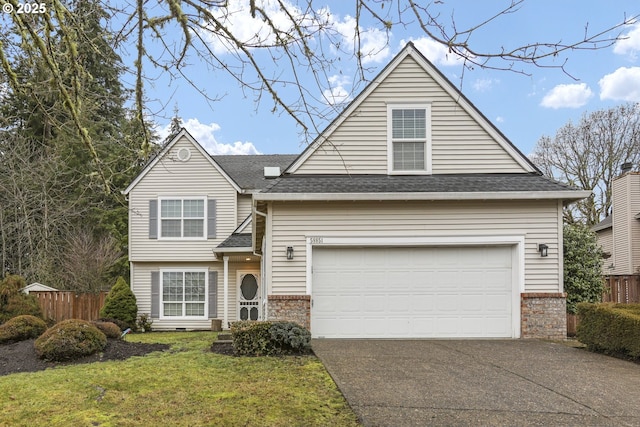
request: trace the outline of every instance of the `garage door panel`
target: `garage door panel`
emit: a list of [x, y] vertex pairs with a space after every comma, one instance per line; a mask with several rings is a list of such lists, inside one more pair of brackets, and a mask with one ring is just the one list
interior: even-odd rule
[[375, 337], [379, 338], [408, 337], [412, 338], [427, 337], [512, 337], [512, 246], [484, 246], [480, 247], [380, 248], [363, 247], [357, 248], [313, 248], [312, 305], [311, 329], [313, 337]]
[[467, 312], [474, 313], [481, 312], [485, 308], [484, 299], [482, 294], [476, 293], [478, 294], [463, 294], [459, 296], [459, 300], [460, 304], [459, 309]]
[[435, 308], [435, 300], [431, 294], [416, 294], [411, 297], [406, 305], [408, 309], [411, 313], [419, 313], [429, 311], [433, 311]]
[[369, 295], [363, 297], [364, 306], [364, 310], [368, 313], [385, 313], [388, 309], [387, 305], [387, 301], [384, 295], [380, 295], [374, 296]]

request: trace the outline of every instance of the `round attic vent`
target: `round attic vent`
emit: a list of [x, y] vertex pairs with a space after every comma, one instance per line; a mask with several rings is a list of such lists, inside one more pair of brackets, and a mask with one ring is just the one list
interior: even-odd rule
[[191, 156], [191, 151], [187, 148], [180, 148], [177, 152], [177, 159], [183, 162], [185, 162], [189, 160]]

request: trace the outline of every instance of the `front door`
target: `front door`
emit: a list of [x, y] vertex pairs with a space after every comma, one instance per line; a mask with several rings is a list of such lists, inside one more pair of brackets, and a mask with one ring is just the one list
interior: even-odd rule
[[259, 276], [257, 272], [238, 272], [238, 320], [260, 320], [260, 303], [259, 280]]

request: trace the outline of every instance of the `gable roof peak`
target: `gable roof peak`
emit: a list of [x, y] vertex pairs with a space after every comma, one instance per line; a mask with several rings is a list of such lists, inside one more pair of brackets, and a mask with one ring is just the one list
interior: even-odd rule
[[404, 59], [409, 56], [446, 92], [455, 100], [457, 104], [473, 118], [526, 172], [535, 173], [542, 175], [541, 171], [489, 120], [471, 102], [437, 67], [422, 54], [412, 41], [408, 41], [405, 45], [385, 67], [370, 82], [336, 117], [307, 147], [290, 166], [283, 173], [294, 173], [306, 160], [328, 140], [336, 129], [355, 112], [368, 96], [392, 73], [398, 68]]
[[242, 192], [241, 188], [238, 185], [225, 171], [204, 148], [183, 126], [180, 131], [171, 139], [165, 143], [163, 147], [150, 160], [144, 168], [125, 190], [122, 191], [122, 194], [126, 195], [130, 193], [141, 180], [148, 174], [151, 169], [166, 156], [177, 142], [184, 138], [190, 142], [193, 146], [229, 183], [237, 192]]

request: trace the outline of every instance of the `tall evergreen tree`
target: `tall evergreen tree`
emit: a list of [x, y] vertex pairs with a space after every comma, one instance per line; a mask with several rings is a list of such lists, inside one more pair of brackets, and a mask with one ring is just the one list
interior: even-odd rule
[[[46, 59], [31, 47], [32, 55], [10, 57], [19, 89], [10, 90], [0, 100], [0, 200], [4, 200], [0, 223], [0, 259], [3, 269], [61, 288], [84, 290], [86, 285], [64, 271], [70, 259], [77, 259], [83, 249], [94, 247], [107, 238], [115, 239], [112, 252], [104, 255], [106, 260], [120, 259], [105, 274], [104, 263], [96, 262], [100, 269], [91, 280], [91, 290], [98, 290], [95, 284], [101, 279], [107, 289], [118, 275], [127, 274], [126, 250], [127, 240], [127, 208], [119, 192], [138, 172], [145, 160], [139, 150], [144, 135], [125, 106], [128, 94], [121, 85], [122, 61], [113, 49], [113, 36], [106, 30], [109, 17], [97, 0], [72, 0], [67, 7], [68, 12], [56, 17], [64, 21], [64, 33], [47, 25], [41, 26], [42, 38], [47, 40], [47, 54], [54, 58], [63, 86], [52, 84], [51, 71]], [[95, 153], [88, 150], [84, 142], [87, 136], [92, 140]], [[74, 120], [79, 118], [86, 135], [78, 130]], [[72, 98], [74, 109], [68, 108], [68, 97]]]

